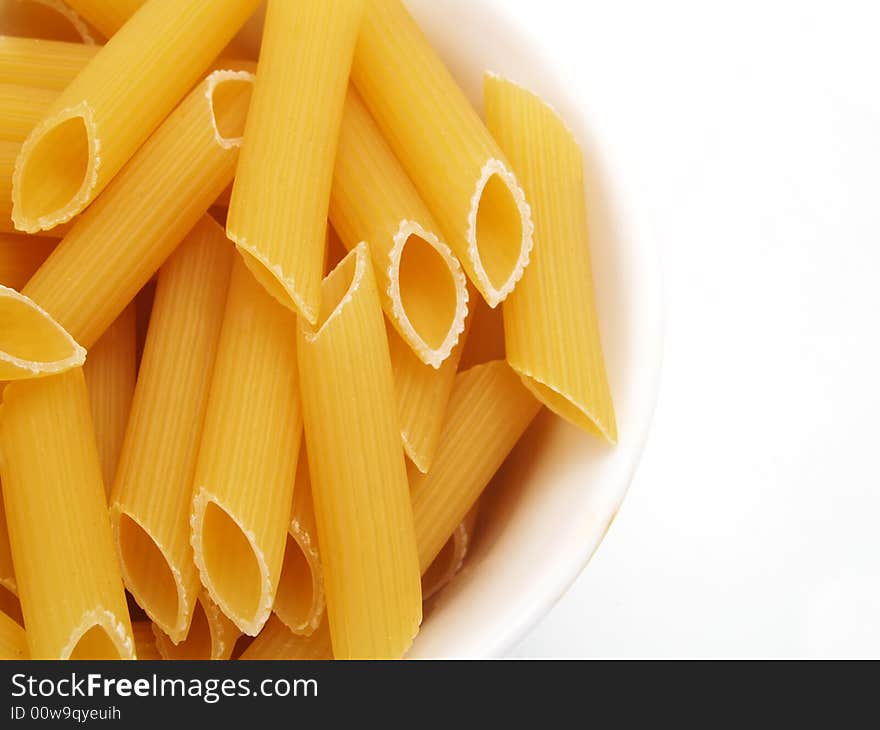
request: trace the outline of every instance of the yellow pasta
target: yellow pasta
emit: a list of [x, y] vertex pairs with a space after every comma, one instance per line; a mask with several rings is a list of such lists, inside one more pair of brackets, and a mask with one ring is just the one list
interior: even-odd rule
[[29, 655], [25, 632], [22, 626], [5, 613], [0, 610], [0, 660], [10, 660], [27, 659]]
[[122, 581], [113, 548], [85, 381], [81, 368], [54, 377], [11, 383], [4, 389], [0, 437], [3, 444], [2, 479], [9, 534], [30, 655], [38, 659], [83, 658], [134, 658], [134, 647]]
[[259, 0], [150, 0], [101, 50], [55, 101], [42, 122], [34, 129], [22, 145], [13, 176], [13, 221], [18, 229], [30, 232], [52, 228], [79, 213], [102, 191], [191, 87], [254, 9]]
[[127, 307], [120, 316], [89, 351], [83, 370], [89, 392], [92, 416], [101, 464], [105, 491], [108, 496], [113, 483], [125, 433], [135, 387], [136, 373], [136, 312], [133, 304]]
[[369, 0], [353, 63], [352, 78], [381, 129], [442, 228], [445, 239], [486, 301], [494, 308], [512, 292], [528, 264], [532, 243], [532, 222], [528, 204], [505, 157], [400, 0]]
[[22, 288], [45, 260], [57, 244], [57, 240], [41, 237], [35, 237], [0, 233], [0, 284], [18, 290]]
[[126, 586], [154, 623], [175, 642], [181, 642], [187, 635], [200, 587], [190, 542], [190, 519], [193, 479], [225, 306], [234, 249], [226, 239], [223, 230], [205, 215], [161, 270], [121, 459], [110, 502], [111, 522]]
[[3, 35], [0, 39], [0, 83], [22, 85], [62, 91], [99, 52], [100, 47], [76, 43], [28, 38], [20, 38]]
[[540, 409], [540, 404], [523, 385], [511, 368], [504, 361], [495, 361], [464, 372], [457, 377], [449, 405], [446, 426], [430, 473], [425, 475], [410, 467], [409, 475], [415, 530], [418, 539], [419, 561], [422, 571], [426, 571], [456, 528], [464, 519], [490, 480]]
[[176, 644], [160, 629], [154, 623], [153, 628], [156, 645], [161, 658], [168, 660], [222, 660], [229, 659], [241, 634], [232, 621], [225, 616], [203, 590], [198, 596], [187, 636]]
[[350, 88], [346, 97], [330, 201], [330, 221], [349, 250], [362, 241], [368, 241], [384, 311], [400, 336], [423, 363], [438, 369], [450, 355], [464, 329], [469, 295], [464, 274], [452, 251], [438, 238], [439, 228], [355, 90]]
[[423, 600], [427, 601], [439, 592], [449, 584], [462, 567], [470, 546], [476, 524], [479, 508], [479, 500], [474, 505], [460, 524], [456, 527], [454, 531], [422, 577], [422, 584]]
[[0, 18], [2, 18], [2, 31], [4, 35], [77, 42], [91, 45], [95, 42], [88, 26], [78, 14], [62, 0], [0, 0]]
[[75, 222], [72, 230], [22, 291], [55, 315], [85, 347], [91, 346], [140, 290], [232, 179], [254, 77], [249, 73], [217, 71], [208, 76], [166, 120], [103, 193]]
[[274, 605], [274, 612], [293, 633], [308, 635], [316, 630], [324, 614], [324, 590], [308, 463], [306, 449], [302, 447], [297, 467], [292, 510], [282, 570]]
[[19, 142], [23, 141], [33, 128], [42, 118], [58, 94], [52, 90], [13, 84], [0, 84], [0, 140]]
[[317, 630], [309, 636], [296, 635], [274, 614], [269, 620], [261, 633], [242, 654], [240, 660], [329, 660], [334, 658], [327, 619], [323, 620]]
[[269, 617], [281, 573], [291, 511], [295, 471], [302, 429], [298, 390], [294, 315], [271, 297], [254, 278], [239, 257], [235, 260], [195, 475], [191, 539], [201, 579], [214, 601], [244, 634], [256, 635]]
[[529, 195], [534, 208], [536, 246], [530, 267], [515, 293], [506, 301], [503, 313], [507, 359], [538, 398], [554, 412], [583, 429], [599, 434], [613, 444], [617, 439], [616, 420], [604, 362], [592, 280], [584, 187], [583, 155], [577, 142], [555, 111], [534, 94], [509, 81], [491, 75], [485, 81], [486, 113], [490, 128], [508, 154]]
[[492, 309], [482, 301], [477, 301], [473, 307], [469, 321], [469, 333], [458, 368], [463, 371], [478, 365], [497, 360], [505, 360], [505, 350], [503, 317], [501, 309]]
[[227, 234], [237, 245], [251, 271], [275, 298], [313, 323], [317, 320], [329, 200], [338, 133], [354, 46], [363, 8], [363, 0], [296, 0], [269, 0], [253, 101], [227, 219]]
[[422, 362], [392, 326], [387, 326], [388, 341], [391, 358], [399, 426], [405, 452], [413, 464], [425, 474], [430, 469], [444, 425], [447, 406], [463, 349], [469, 336], [466, 329], [449, 358], [436, 370]]
[[82, 366], [87, 352], [48, 313], [29, 298], [8, 287], [0, 285], [0, 382], [41, 377], [60, 373]]
[[412, 642], [421, 620], [421, 596], [414, 535], [406, 481], [406, 468], [396, 415], [391, 367], [380, 302], [366, 244], [359, 244], [322, 283], [321, 318], [314, 328], [300, 317], [298, 343], [305, 428], [330, 627], [335, 655], [339, 658], [396, 658], [402, 656]]
[[129, 18], [145, 4], [145, 0], [65, 0], [65, 2], [105, 36], [110, 38], [124, 25]]
[[21, 612], [20, 602], [15, 592], [9, 589], [4, 586], [0, 585], [0, 611], [14, 619], [19, 625], [24, 626], [24, 621]]
[[[17, 594], [17, 588], [6, 519], [5, 509], [1, 498], [0, 500], [0, 587], [14, 596]], [[0, 602], [0, 610], [12, 615], [8, 608], [8, 599], [4, 602]], [[2, 484], [0, 484], [0, 489], [2, 489]]]
[[160, 660], [163, 658], [158, 649], [156, 643], [156, 638], [154, 634], [151, 622], [142, 620], [140, 621], [132, 621], [132, 626], [133, 636], [137, 658], [139, 660]]

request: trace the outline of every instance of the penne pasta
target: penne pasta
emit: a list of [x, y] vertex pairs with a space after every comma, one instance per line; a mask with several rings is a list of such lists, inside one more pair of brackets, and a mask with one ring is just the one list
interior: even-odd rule
[[89, 393], [92, 417], [102, 469], [103, 483], [108, 497], [113, 484], [134, 393], [136, 377], [136, 314], [134, 305], [130, 304], [90, 350], [83, 369]]
[[472, 310], [469, 325], [469, 334], [463, 350], [459, 365], [459, 370], [463, 371], [488, 362], [505, 359], [505, 350], [503, 317], [501, 309], [492, 309], [482, 301], [477, 301]]
[[[0, 498], [0, 587], [11, 594], [14, 598], [17, 593], [17, 587], [6, 519], [5, 509]], [[12, 615], [8, 609], [9, 603], [8, 598], [4, 601], [0, 601], [0, 610]], [[2, 490], [2, 484], [0, 484], [0, 490]]]
[[134, 645], [122, 581], [114, 555], [98, 457], [89, 410], [88, 394], [81, 368], [54, 377], [11, 383], [4, 389], [0, 437], [3, 443], [2, 482], [9, 534], [30, 655], [38, 659], [91, 658], [134, 658]]
[[79, 43], [13, 37], [3, 34], [0, 38], [0, 83], [43, 88], [61, 92], [99, 52], [101, 47]]
[[138, 660], [160, 660], [163, 658], [158, 649], [156, 643], [156, 638], [154, 634], [151, 622], [143, 620], [138, 621], [132, 621], [132, 629], [136, 655]]
[[278, 617], [273, 615], [260, 634], [241, 655], [240, 660], [329, 660], [334, 658], [331, 644], [330, 633], [327, 619], [323, 620], [317, 630], [309, 636], [294, 634]]
[[45, 260], [57, 244], [57, 240], [41, 237], [34, 237], [17, 234], [6, 234], [0, 233], [0, 284], [16, 290], [20, 290]]
[[112, 37], [126, 22], [137, 11], [145, 4], [145, 0], [65, 0], [65, 2], [107, 38]]
[[409, 471], [411, 497], [421, 570], [426, 571], [477, 500], [483, 490], [540, 409], [540, 404], [522, 384], [511, 368], [504, 361], [494, 361], [459, 374], [449, 404], [446, 426], [430, 473], [425, 476], [412, 467]]
[[425, 474], [429, 471], [436, 451], [445, 421], [446, 410], [463, 349], [469, 336], [466, 329], [449, 358], [436, 370], [422, 362], [392, 327], [388, 325], [387, 332], [391, 358], [399, 426], [405, 452], [413, 464]]
[[51, 228], [72, 218], [93, 201], [177, 104], [256, 7], [258, 0], [150, 0], [99, 52], [61, 94], [22, 145], [13, 174], [13, 218], [16, 228], [30, 233]]
[[0, 83], [0, 140], [16, 142], [22, 142], [34, 127], [42, 118], [58, 94], [52, 90], [20, 85]]
[[319, 323], [314, 328], [300, 317], [298, 343], [305, 429], [330, 628], [336, 658], [399, 658], [409, 647], [421, 621], [421, 597], [414, 536], [406, 484], [406, 468], [397, 421], [390, 359], [378, 294], [366, 244], [359, 244], [323, 282]]
[[22, 291], [58, 317], [83, 346], [90, 347], [142, 288], [233, 177], [253, 79], [249, 73], [217, 71], [208, 76], [165, 121], [93, 205], [76, 220], [71, 231]]
[[423, 600], [426, 601], [438, 593], [449, 584], [462, 567], [466, 556], [469, 550], [478, 515], [480, 501], [477, 501], [460, 524], [456, 527], [454, 531], [422, 577], [422, 586]]
[[226, 617], [203, 590], [198, 597], [186, 637], [176, 644], [157, 626], [153, 624], [155, 643], [162, 659], [171, 660], [225, 660], [230, 658], [241, 633], [230, 619]]
[[308, 635], [315, 631], [322, 620], [325, 605], [323, 581], [306, 449], [302, 447], [297, 467], [292, 510], [283, 565], [274, 604], [274, 612], [294, 634]]
[[0, 0], [0, 18], [2, 18], [2, 31], [4, 35], [74, 42], [92, 45], [96, 42], [88, 26], [78, 14], [64, 0]]
[[422, 362], [436, 369], [449, 357], [464, 329], [469, 297], [465, 277], [458, 260], [438, 236], [439, 228], [355, 90], [349, 87], [344, 109], [330, 201], [330, 220], [348, 250], [362, 241], [368, 241], [384, 311], [399, 335]]
[[265, 23], [253, 101], [231, 199], [226, 232], [235, 243], [257, 280], [280, 302], [313, 323], [317, 320], [330, 192], [338, 134], [353, 50], [365, 0], [338, 0], [332, 4], [323, 0], [269, 0]]
[[0, 610], [0, 660], [16, 660], [27, 659], [29, 655], [26, 638], [25, 631], [16, 621], [5, 613]]
[[529, 206], [512, 170], [502, 152], [400, 0], [367, 0], [364, 20], [354, 58], [352, 78], [389, 143], [442, 228], [446, 239], [470, 278], [490, 306], [497, 307], [513, 290], [528, 264], [532, 243], [532, 224]]
[[280, 577], [288, 531], [302, 423], [298, 394], [294, 315], [271, 297], [258, 283], [239, 257], [235, 259], [195, 474], [191, 539], [201, 580], [213, 600], [244, 634], [256, 635], [270, 615]]
[[8, 287], [0, 285], [0, 381], [7, 381], [36, 378], [60, 373], [82, 366], [85, 361], [86, 351], [44, 310], [29, 298]]
[[21, 612], [20, 602], [15, 592], [0, 584], [0, 611], [15, 620], [19, 625], [23, 626], [24, 622]]
[[161, 270], [122, 454], [110, 501], [110, 515], [124, 582], [146, 614], [174, 642], [182, 642], [187, 635], [200, 587], [189, 538], [193, 480], [225, 305], [234, 250], [220, 227], [205, 215]]
[[594, 432], [614, 444], [617, 439], [617, 425], [603, 357], [591, 272], [584, 184], [583, 158], [580, 147], [565, 124], [545, 102], [522, 87], [490, 74], [485, 81], [486, 111], [489, 126], [511, 160], [529, 194], [534, 208], [536, 247], [529, 270], [504, 307], [504, 327], [508, 362], [523, 378], [525, 385], [552, 411], [581, 428]]

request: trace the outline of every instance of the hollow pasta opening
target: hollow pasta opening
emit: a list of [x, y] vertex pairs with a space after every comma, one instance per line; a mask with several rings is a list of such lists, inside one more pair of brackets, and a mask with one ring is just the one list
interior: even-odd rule
[[11, 2], [0, 3], [0, 11], [3, 15], [3, 35], [81, 43], [94, 45], [94, 39], [91, 35], [88, 28], [81, 18], [61, 0], [19, 0]]
[[490, 285], [497, 291], [503, 290], [521, 263], [523, 252], [524, 233], [520, 205], [508, 184], [499, 174], [493, 173], [488, 179], [479, 200], [476, 219], [476, 247], [481, 264]]
[[607, 431], [604, 424], [600, 423], [596, 415], [577, 403], [568, 396], [528, 375], [521, 373], [522, 382], [535, 396], [542, 403], [553, 412], [562, 418], [576, 424], [585, 429], [613, 443], [617, 442], [614, 434]]
[[310, 563], [301, 546], [292, 536], [288, 534], [282, 570], [275, 601], [275, 611], [285, 624], [294, 632], [306, 629], [314, 611], [315, 595], [315, 582]]
[[99, 625], [94, 625], [83, 634], [74, 647], [69, 658], [75, 660], [121, 659], [121, 656], [117, 647], [103, 626]]
[[253, 76], [246, 72], [219, 71], [213, 74], [209, 83], [209, 97], [215, 130], [218, 136], [218, 142], [227, 147], [238, 146], [243, 138], [247, 113], [253, 89]]
[[179, 622], [180, 603], [178, 586], [167, 558], [151, 536], [134, 520], [128, 514], [121, 514], [119, 518], [119, 544], [124, 573], [129, 589], [133, 593], [140, 604], [148, 609], [150, 617], [166, 631], [171, 631]]
[[3, 361], [24, 369], [29, 369], [35, 372], [52, 372], [61, 368], [53, 368], [52, 364], [61, 364], [77, 357], [81, 350], [65, 330], [29, 299], [10, 289], [0, 287], [0, 368]]
[[86, 119], [80, 114], [63, 119], [43, 132], [28, 148], [24, 156], [16, 198], [19, 209], [15, 218], [23, 220], [28, 228], [39, 219], [48, 217], [69, 218], [63, 215], [65, 209], [75, 205], [77, 197], [87, 197], [88, 192], [84, 190], [91, 160], [91, 148]]
[[209, 621], [201, 601], [196, 602], [189, 631], [185, 639], [176, 645], [166, 636], [157, 637], [157, 645], [164, 658], [169, 659], [207, 660], [213, 657], [213, 643]]
[[398, 273], [401, 304], [405, 315], [418, 335], [430, 349], [437, 350], [443, 345], [455, 321], [459, 306], [459, 292], [448, 260], [443, 257], [437, 249], [421, 236], [412, 233], [406, 240], [402, 250]]
[[237, 623], [247, 623], [257, 615], [261, 607], [263, 578], [260, 565], [251, 543], [240, 527], [225, 510], [213, 502], [208, 502], [205, 509], [202, 530], [202, 550], [204, 565], [210, 581], [215, 600], [225, 608], [231, 618], [238, 618]]
[[320, 313], [316, 323], [316, 337], [323, 328], [342, 308], [350, 295], [358, 285], [365, 265], [366, 245], [362, 243], [352, 250], [328, 276], [322, 281]]

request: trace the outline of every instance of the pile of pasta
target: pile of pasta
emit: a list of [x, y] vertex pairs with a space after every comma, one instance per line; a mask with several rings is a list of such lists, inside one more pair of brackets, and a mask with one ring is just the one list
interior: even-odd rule
[[[542, 407], [611, 443], [617, 438], [592, 289], [581, 150], [562, 120], [538, 97], [507, 79], [486, 75], [484, 120], [475, 112], [400, 0], [269, 0], [264, 20], [252, 0], [15, 0], [0, 37], [0, 474], [0, 656], [42, 658], [396, 658], [404, 655], [420, 628], [424, 602], [460, 569], [476, 524], [481, 494]], [[263, 23], [258, 63], [249, 59], [239, 31], [245, 23]]]

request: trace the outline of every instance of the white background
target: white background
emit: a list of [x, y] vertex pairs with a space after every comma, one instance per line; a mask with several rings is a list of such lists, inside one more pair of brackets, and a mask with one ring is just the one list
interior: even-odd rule
[[667, 326], [663, 384], [651, 437], [625, 505], [588, 569], [551, 613], [514, 652], [514, 656], [880, 656], [880, 225], [880, 46], [876, 3], [687, 0], [509, 0], [497, 3], [499, 11], [537, 40], [570, 88], [602, 112], [595, 119], [630, 149], [628, 166], [655, 221], [664, 266]]

